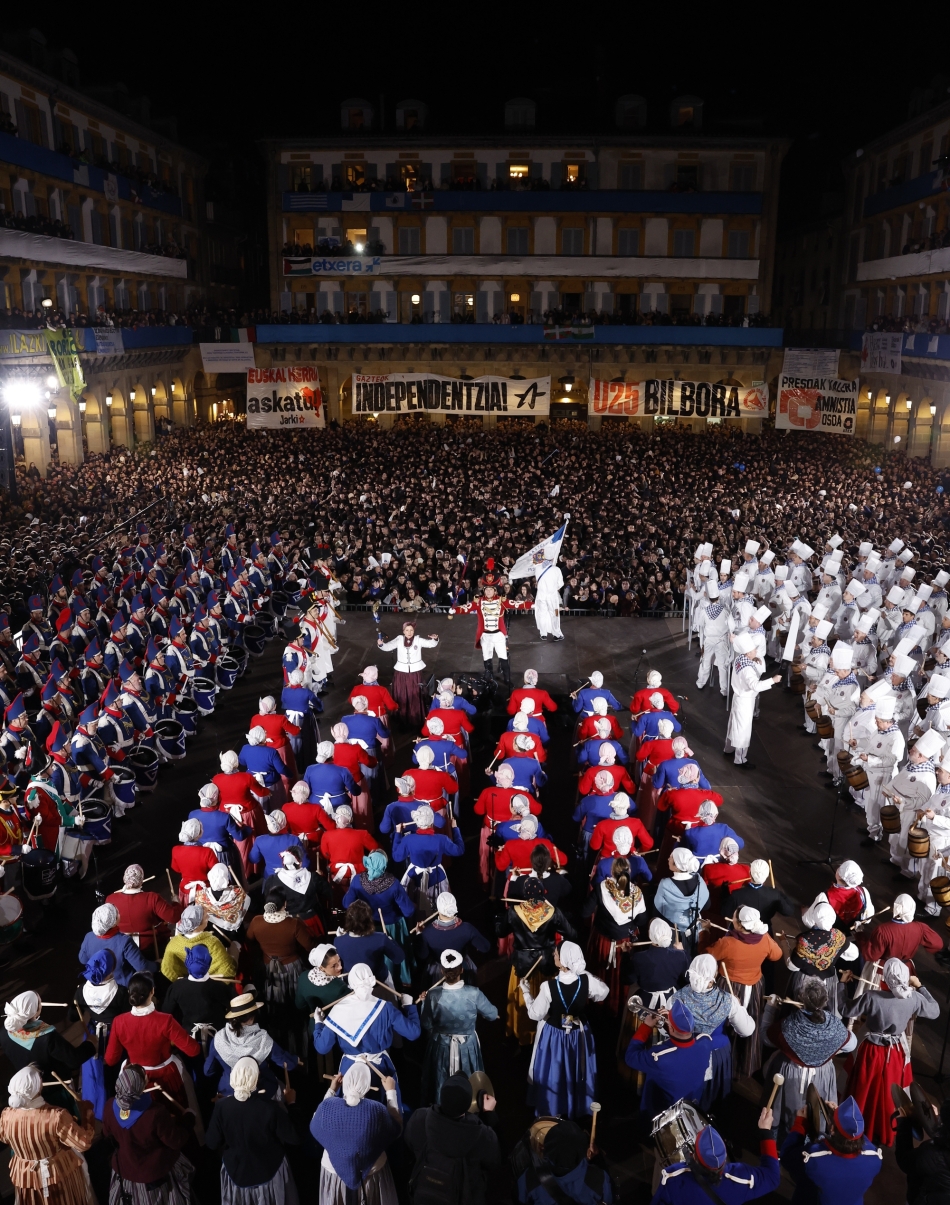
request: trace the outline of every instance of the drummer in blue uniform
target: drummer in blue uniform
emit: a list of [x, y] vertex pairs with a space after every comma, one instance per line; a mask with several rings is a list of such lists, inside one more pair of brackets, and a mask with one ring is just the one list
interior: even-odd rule
[[415, 902], [417, 914], [421, 917], [430, 915], [436, 898], [443, 891], [448, 889], [448, 879], [443, 864], [443, 858], [450, 855], [461, 857], [465, 851], [465, 843], [453, 815], [448, 836], [435, 831], [433, 810], [426, 805], [421, 805], [413, 811], [411, 825], [398, 827], [393, 842], [393, 858], [395, 862], [407, 861], [409, 865], [403, 877], [403, 884]]
[[111, 675], [116, 675], [121, 664], [127, 657], [130, 651], [126, 639], [126, 627], [125, 620], [121, 613], [117, 613], [111, 622], [110, 629], [111, 635], [105, 646], [104, 657], [104, 665]]
[[577, 760], [578, 766], [596, 765], [600, 764], [600, 751], [604, 745], [612, 747], [614, 751], [616, 764], [626, 765], [629, 761], [628, 754], [621, 742], [609, 738], [609, 725], [604, 724], [603, 729], [599, 728], [597, 735], [584, 741], [577, 749]]
[[[661, 709], [644, 712], [632, 727], [632, 736], [639, 741], [659, 739], [660, 734], [658, 724], [664, 720], [671, 722], [674, 734], [681, 732], [681, 725], [672, 712]], [[663, 703], [662, 695], [657, 694], [655, 697]]]
[[225, 862], [235, 868], [239, 867], [240, 861], [233, 843], [239, 841], [248, 839], [252, 834], [252, 829], [236, 824], [229, 812], [219, 810], [220, 794], [218, 787], [211, 782], [202, 786], [199, 791], [199, 808], [191, 811], [187, 818], [199, 821], [203, 827], [201, 842], [205, 846], [213, 845], [218, 847], [218, 857], [220, 862]]
[[729, 825], [718, 821], [719, 808], [712, 800], [706, 800], [699, 806], [698, 815], [700, 823], [686, 830], [680, 838], [680, 843], [688, 848], [701, 862], [707, 858], [718, 857], [722, 840], [728, 838], [736, 842], [739, 849], [743, 848], [745, 842]]
[[108, 676], [104, 669], [102, 652], [98, 636], [89, 643], [81, 660], [80, 679], [80, 687], [87, 705], [96, 702], [101, 696], [105, 688]]
[[[760, 1158], [757, 1166], [739, 1162], [730, 1162], [724, 1140], [712, 1126], [706, 1126], [697, 1133], [690, 1161], [675, 1161], [662, 1169], [660, 1185], [650, 1205], [696, 1205], [710, 1201], [718, 1201], [725, 1205], [740, 1205], [771, 1193], [777, 1189], [781, 1179], [781, 1171], [775, 1142], [771, 1135], [772, 1109], [762, 1108], [758, 1121]], [[848, 1201], [838, 1200], [837, 1205], [852, 1205]]]
[[450, 739], [440, 739], [442, 733], [437, 730], [444, 728], [437, 716], [431, 716], [428, 720], [428, 726], [433, 735], [417, 741], [413, 751], [413, 762], [419, 766], [418, 751], [422, 748], [429, 748], [433, 754], [433, 768], [449, 773], [457, 777], [457, 769], [452, 757], [461, 762], [467, 761], [467, 751]]
[[348, 768], [334, 764], [332, 760], [334, 749], [333, 743], [329, 741], [320, 741], [317, 746], [316, 762], [308, 767], [304, 773], [304, 779], [310, 788], [310, 799], [322, 804], [326, 795], [328, 805], [333, 809], [345, 804], [349, 805], [352, 797], [358, 796], [360, 792]]
[[24, 641], [34, 634], [38, 638], [40, 649], [48, 651], [53, 641], [55, 635], [52, 625], [45, 615], [45, 601], [42, 595], [31, 595], [28, 600], [28, 606], [30, 613], [30, 617], [21, 630], [21, 636]]
[[849, 1097], [834, 1109], [833, 1123], [826, 1134], [813, 1141], [808, 1140], [805, 1131], [805, 1113], [800, 1112], [782, 1147], [781, 1164], [790, 1174], [796, 1186], [794, 1201], [813, 1202], [817, 1205], [860, 1205], [882, 1167], [882, 1150], [867, 1140], [863, 1116], [853, 1097]]
[[137, 665], [141, 665], [151, 633], [146, 617], [146, 605], [145, 600], [140, 593], [135, 595], [130, 604], [130, 611], [128, 621], [126, 625], [126, 642], [128, 646], [130, 656]]
[[[625, 1056], [626, 1065], [636, 1071], [644, 1073], [645, 1079], [640, 1105], [641, 1111], [652, 1117], [670, 1106], [675, 1100], [686, 1099], [697, 1105], [702, 1096], [712, 1053], [711, 1042], [694, 1038], [694, 1019], [692, 1013], [681, 1001], [675, 999], [669, 1010], [645, 1016], [628, 1047]], [[665, 1041], [651, 1046], [652, 1032], [657, 1027], [663, 1018], [669, 1035]]]
[[699, 771], [698, 786], [705, 790], [712, 790], [711, 785], [694, 757], [684, 737], [673, 737], [674, 756], [661, 762], [652, 776], [652, 785], [655, 790], [661, 791], [667, 788], [675, 790], [682, 786], [678, 777], [680, 770], [687, 764], [695, 765]]
[[106, 949], [111, 950], [116, 960], [114, 974], [115, 982], [126, 987], [135, 972], [146, 972], [153, 975], [159, 970], [159, 964], [146, 958], [132, 936], [120, 932], [118, 911], [113, 904], [102, 904], [92, 912], [91, 931], [86, 934], [81, 945], [78, 956], [80, 964], [84, 967], [97, 954]]
[[590, 685], [580, 689], [573, 701], [574, 712], [578, 716], [589, 716], [594, 714], [593, 699], [598, 698], [604, 699], [609, 707], [618, 712], [623, 709], [621, 704], [610, 691], [603, 686], [603, 675], [598, 671], [593, 671], [590, 676], [589, 681]]

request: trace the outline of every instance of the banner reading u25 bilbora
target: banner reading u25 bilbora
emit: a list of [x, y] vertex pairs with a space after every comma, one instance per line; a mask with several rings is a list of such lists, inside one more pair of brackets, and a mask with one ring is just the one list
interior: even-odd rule
[[769, 392], [766, 384], [749, 387], [733, 386], [717, 383], [655, 379], [636, 382], [607, 381], [591, 378], [589, 385], [588, 413], [595, 416], [732, 417], [767, 417], [769, 409]]
[[325, 413], [318, 369], [310, 364], [247, 370], [247, 425], [249, 429], [292, 429], [325, 427]]
[[783, 374], [779, 378], [778, 397], [775, 420], [775, 428], [829, 433], [854, 436], [857, 413], [859, 381], [820, 377], [797, 377]]
[[512, 417], [550, 415], [551, 376], [529, 380], [490, 376], [483, 376], [469, 380], [423, 374], [394, 373], [378, 375], [352, 374], [352, 414], [407, 413], [421, 411], [440, 411], [448, 413], [475, 414], [485, 413]]

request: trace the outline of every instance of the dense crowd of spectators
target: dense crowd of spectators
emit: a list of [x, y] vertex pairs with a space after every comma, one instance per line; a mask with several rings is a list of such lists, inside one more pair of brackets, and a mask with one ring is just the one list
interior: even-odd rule
[[416, 421], [385, 430], [372, 423], [308, 432], [248, 432], [242, 423], [175, 431], [152, 448], [91, 456], [80, 466], [54, 465], [45, 480], [20, 466], [20, 505], [0, 505], [0, 536], [12, 542], [0, 557], [0, 594], [20, 593], [49, 574], [67, 546], [85, 556], [103, 533], [160, 497], [156, 520], [178, 529], [186, 520], [217, 531], [233, 520], [249, 542], [279, 527], [292, 547], [323, 545], [352, 603], [386, 602], [403, 610], [422, 610], [471, 596], [485, 557], [505, 567], [571, 516], [561, 560], [567, 607], [608, 615], [662, 611], [679, 606], [696, 545], [705, 537], [725, 556], [753, 535], [782, 549], [801, 532], [842, 534], [848, 544], [865, 537], [880, 546], [899, 532], [914, 534], [922, 556], [939, 554], [950, 518], [943, 473], [921, 460], [835, 437], [771, 431], [756, 437], [723, 427], [699, 437], [675, 428], [645, 434], [620, 421], [595, 432], [579, 421], [550, 427], [510, 421], [494, 430], [463, 420], [445, 427]]
[[0, 215], [0, 224], [5, 228], [36, 234], [67, 239], [74, 239], [75, 235], [71, 227], [59, 219], [50, 219], [39, 214], [31, 215], [15, 214], [4, 210]]
[[944, 231], [935, 231], [918, 239], [909, 240], [901, 249], [901, 255], [913, 254], [931, 250], [935, 250], [950, 246], [950, 224]]
[[950, 325], [946, 318], [923, 316], [888, 317], [881, 315], [871, 320], [866, 328], [870, 332], [885, 332], [911, 334], [919, 333], [933, 335], [945, 335], [950, 333]]

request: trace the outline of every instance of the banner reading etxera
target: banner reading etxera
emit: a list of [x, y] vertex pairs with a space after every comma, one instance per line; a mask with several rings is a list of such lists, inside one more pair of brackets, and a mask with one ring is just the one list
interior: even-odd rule
[[247, 370], [247, 425], [249, 429], [281, 429], [324, 428], [325, 414], [317, 366], [295, 365], [291, 366]]
[[779, 384], [775, 423], [776, 429], [798, 430], [839, 434], [853, 436], [855, 432], [859, 382], [826, 377], [800, 377], [782, 374], [779, 378]]
[[484, 376], [468, 380], [422, 374], [395, 373], [382, 375], [352, 374], [352, 414], [408, 413], [424, 411], [469, 414], [494, 414], [500, 416], [548, 416], [550, 411], [550, 376], [529, 380], [523, 380], [493, 376]]
[[617, 382], [590, 379], [588, 413], [596, 416], [725, 417], [767, 417], [769, 410], [769, 392], [766, 384], [749, 387], [732, 386], [707, 382], [694, 382], [675, 380], [649, 380], [637, 382]]

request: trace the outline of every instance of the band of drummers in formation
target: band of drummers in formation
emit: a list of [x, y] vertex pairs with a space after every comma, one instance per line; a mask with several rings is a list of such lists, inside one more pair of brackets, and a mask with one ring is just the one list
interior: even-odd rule
[[[485, 561], [474, 599], [448, 611], [473, 629], [484, 672], [464, 681], [434, 679], [425, 662], [440, 640], [408, 622], [377, 646], [393, 659], [390, 687], [371, 663], [353, 680], [346, 712], [330, 720], [322, 706], [344, 631], [334, 571], [322, 553], [290, 560], [280, 532], [245, 548], [230, 525], [217, 552], [189, 524], [157, 545], [143, 522], [133, 543], [29, 599], [30, 618], [16, 634], [0, 612], [0, 858], [0, 943], [20, 938], [25, 907], [44, 907], [96, 871], [98, 851], [147, 799], [270, 640], [283, 640], [283, 680], [261, 697], [241, 748], [217, 750], [220, 770], [186, 803], [165, 876], [133, 863], [95, 909], [78, 952], [76, 996], [55, 1004], [28, 989], [5, 1001], [0, 1046], [15, 1070], [0, 1123], [18, 1203], [74, 1205], [93, 1199], [85, 1153], [100, 1139], [112, 1143], [110, 1205], [180, 1205], [195, 1201], [194, 1168], [208, 1150], [220, 1156], [220, 1199], [230, 1205], [396, 1203], [394, 1168], [411, 1167], [405, 1191], [419, 1205], [481, 1200], [505, 1160], [523, 1203], [612, 1202], [619, 1192], [597, 1140], [605, 1082], [622, 1085], [637, 1119], [631, 1132], [655, 1152], [654, 1203], [746, 1202], [776, 1191], [785, 1168], [800, 1202], [861, 1202], [890, 1148], [919, 1189], [945, 1145], [939, 1111], [914, 1081], [914, 1019], [937, 1019], [941, 1008], [914, 971], [920, 949], [950, 962], [934, 919], [950, 904], [950, 573], [896, 539], [884, 548], [832, 538], [776, 550], [753, 538], [718, 562], [711, 543], [696, 548], [683, 623], [700, 659], [693, 708], [727, 717], [723, 756], [747, 774], [754, 721], [776, 687], [802, 696], [801, 730], [821, 748], [828, 807], [863, 810], [868, 858], [889, 860], [906, 883], [894, 899], [872, 901], [857, 861], [842, 861], [826, 891], [801, 900], [767, 855], [753, 857], [715, 782], [721, 766], [700, 764], [690, 747], [684, 706], [652, 667], [628, 704], [595, 667], [572, 694], [553, 698], [530, 667], [511, 680], [505, 618], [533, 601], [506, 597], [493, 561]], [[528, 1133], [503, 1153], [493, 1087], [478, 1035], [494, 1025], [524, 1053]], [[559, 850], [545, 827], [550, 741], [567, 743], [577, 778], [574, 844]], [[734, 1159], [714, 1120], [736, 1084], [757, 1096], [759, 1157]], [[286, 1152], [300, 1144], [291, 1074], [327, 1082], [308, 1127], [317, 1153], [310, 1181], [296, 1179]], [[538, 562], [537, 630], [562, 640], [556, 563]], [[485, 774], [470, 766], [470, 738], [487, 703], [507, 714]], [[474, 861], [488, 907], [463, 918], [451, 883], [465, 856]], [[509, 962], [503, 1011], [477, 986], [486, 956]], [[421, 1083], [403, 1093], [400, 1052], [420, 1042]], [[411, 765], [397, 775], [395, 738], [411, 741]], [[466, 847], [458, 823], [475, 815], [479, 836]], [[590, 1025], [616, 1033], [609, 1060]], [[67, 1018], [83, 1027], [78, 1043], [62, 1034]]]

